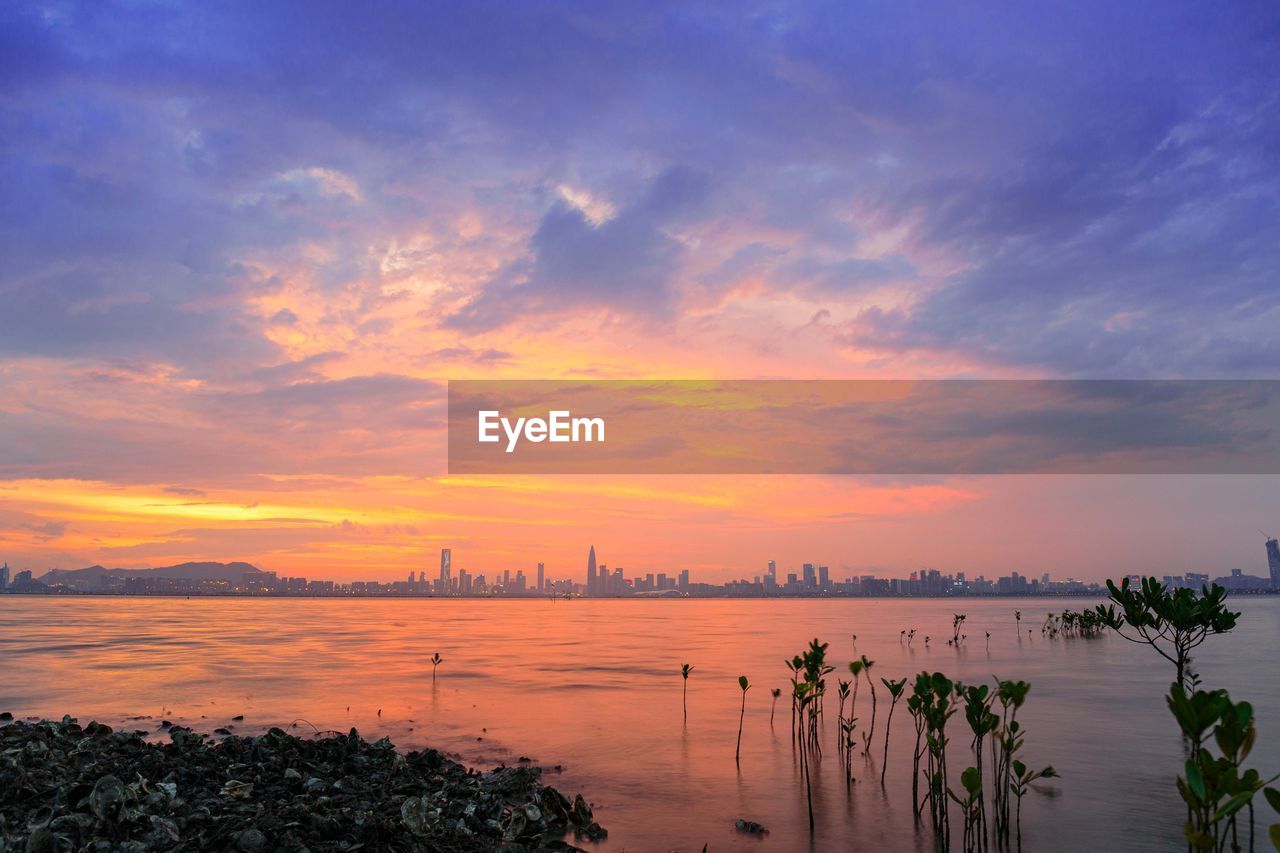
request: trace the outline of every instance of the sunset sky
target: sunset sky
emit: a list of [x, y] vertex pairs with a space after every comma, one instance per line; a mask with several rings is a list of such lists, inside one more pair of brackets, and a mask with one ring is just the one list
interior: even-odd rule
[[340, 579], [398, 579], [454, 548], [454, 565], [476, 573], [546, 564], [552, 577], [582, 576], [588, 546], [629, 575], [690, 568], [695, 580], [724, 580], [816, 561], [842, 573], [904, 574], [917, 568], [1098, 578], [1118, 572], [1265, 571], [1262, 532], [1280, 534], [1280, 483], [1273, 477], [447, 476], [445, 382], [473, 378], [1280, 378], [1280, 8], [1272, 3], [497, 3], [493, 4], [18, 2], [0, 7], [0, 562], [31, 570], [241, 559], [284, 574]]

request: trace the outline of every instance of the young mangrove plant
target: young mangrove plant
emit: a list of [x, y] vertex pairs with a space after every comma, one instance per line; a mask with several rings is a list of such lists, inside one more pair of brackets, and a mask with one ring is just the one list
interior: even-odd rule
[[690, 675], [694, 668], [691, 664], [685, 663], [681, 663], [682, 687], [682, 704], [684, 719], [687, 720], [687, 683]]
[[[975, 767], [981, 780], [983, 772], [983, 748], [985, 739], [997, 730], [1000, 720], [990, 709], [995, 697], [989, 685], [963, 685], [957, 682], [956, 687], [957, 699], [964, 703], [965, 717], [972, 733], [971, 746], [975, 760]], [[987, 835], [987, 822], [985, 799], [979, 797], [977, 804], [977, 817], [984, 845]]]
[[772, 700], [770, 720], [770, 726], [773, 727], [777, 701], [781, 694], [781, 688], [773, 688], [771, 691]]
[[735, 760], [740, 760], [740, 749], [743, 724], [745, 713], [745, 697], [750, 685], [746, 675], [740, 675], [738, 681], [742, 695], [742, 699], [740, 713], [740, 719], [735, 756]]
[[977, 768], [970, 766], [961, 773], [961, 782], [964, 792], [963, 798], [949, 787], [947, 791], [948, 796], [958, 804], [964, 819], [963, 846], [964, 853], [978, 853], [985, 848], [985, 836], [982, 826], [981, 817], [983, 798], [981, 773]]
[[438, 652], [437, 652], [432, 655], [431, 662], [433, 665], [433, 683], [436, 679], [436, 672], [439, 665], [445, 661]]
[[1175, 666], [1177, 682], [1185, 688], [1193, 688], [1194, 676], [1190, 671], [1191, 651], [1197, 647], [1211, 634], [1221, 634], [1233, 629], [1240, 614], [1225, 607], [1226, 591], [1221, 585], [1203, 586], [1201, 594], [1184, 587], [1171, 591], [1154, 578], [1143, 578], [1139, 589], [1132, 589], [1126, 577], [1119, 586], [1109, 579], [1107, 585], [1112, 604], [1096, 606], [1095, 612], [1100, 622], [1131, 642], [1148, 644]]
[[958, 646], [961, 641], [960, 629], [962, 625], [966, 620], [967, 616], [963, 614], [953, 614], [953, 645]]
[[913, 749], [912, 788], [914, 814], [918, 817], [921, 809], [921, 803], [919, 795], [920, 761], [923, 754], [922, 742], [925, 726], [923, 710], [925, 703], [931, 701], [932, 688], [927, 673], [921, 672], [915, 679], [911, 696], [907, 699], [907, 708], [912, 718], [915, 731], [915, 741]]
[[862, 659], [858, 659], [849, 663], [849, 669], [853, 677], [853, 686], [852, 703], [850, 713], [851, 716], [856, 715], [856, 703], [860, 681], [861, 674], [866, 667]]
[[864, 755], [868, 754], [872, 740], [874, 736], [877, 708], [877, 693], [874, 679], [869, 673], [875, 661], [869, 660], [865, 655], [861, 655], [862, 670], [868, 674], [868, 680], [871, 691], [873, 709], [870, 728], [868, 732], [863, 735], [864, 741]]
[[[814, 819], [812, 801], [812, 793], [809, 760], [809, 746], [805, 737], [797, 738], [801, 768], [804, 777], [810, 833], [814, 831]], [[793, 704], [802, 720], [810, 711], [810, 707], [814, 699], [812, 685], [807, 682], [793, 681]]]
[[840, 721], [839, 725], [844, 773], [847, 784], [852, 783], [853, 779], [852, 755], [856, 742], [855, 732], [856, 718], [851, 717]]
[[[1185, 774], [1177, 777], [1177, 787], [1187, 807], [1188, 818], [1183, 832], [1191, 849], [1206, 851], [1240, 850], [1241, 831], [1238, 825], [1241, 811], [1248, 806], [1249, 851], [1254, 849], [1253, 797], [1258, 791], [1265, 790], [1266, 800], [1280, 812], [1280, 790], [1267, 787], [1280, 776], [1262, 780], [1257, 770], [1242, 768], [1256, 737], [1252, 705], [1247, 702], [1233, 702], [1226, 690], [1187, 692], [1181, 684], [1173, 683], [1166, 701], [1191, 749], [1185, 765]], [[1270, 835], [1276, 849], [1280, 851], [1280, 824], [1271, 827]], [[1210, 735], [1220, 754], [1215, 757], [1206, 746]]]
[[837, 732], [838, 738], [838, 750], [842, 755], [844, 749], [843, 726], [845, 718], [845, 706], [850, 694], [850, 682], [838, 679], [838, 688], [837, 692], [838, 700], [838, 712], [837, 723], [839, 731]]
[[822, 704], [825, 693], [825, 676], [833, 671], [833, 667], [825, 663], [825, 656], [828, 645], [815, 638], [810, 644], [808, 649], [794, 660], [796, 670], [803, 675], [803, 683], [810, 685], [807, 694], [809, 700], [806, 705], [806, 714], [800, 715], [800, 727], [802, 731], [799, 736], [809, 739], [811, 747], [817, 754], [821, 755], [821, 745], [819, 735], [819, 724], [822, 718]]
[[[918, 718], [917, 739], [923, 733], [926, 764], [924, 775], [927, 784], [926, 797], [937, 844], [944, 850], [949, 849], [950, 831], [948, 800], [947, 745], [946, 724], [956, 710], [952, 699], [954, 683], [940, 672], [922, 673], [917, 677], [915, 689], [908, 706]], [[921, 753], [917, 751], [914, 765], [918, 768]], [[923, 804], [916, 805], [917, 814]]]
[[1022, 681], [1001, 681], [997, 679], [996, 698], [1001, 707], [999, 728], [995, 731], [992, 745], [993, 761], [993, 780], [992, 797], [997, 836], [1007, 842], [1011, 830], [1010, 807], [1010, 795], [1014, 789], [1014, 763], [1017, 752], [1023, 745], [1025, 736], [1015, 716], [1025, 701], [1031, 685]]
[[884, 678], [880, 679], [891, 695], [891, 703], [886, 722], [885, 737], [881, 774], [881, 783], [883, 788], [885, 782], [885, 774], [887, 769], [889, 749], [889, 741], [892, 730], [892, 719], [895, 707], [904, 692], [907, 677], [894, 681]]
[[1016, 838], [1018, 850], [1022, 848], [1021, 823], [1021, 807], [1023, 798], [1032, 782], [1042, 778], [1052, 778], [1058, 775], [1051, 765], [1036, 772], [1029, 769], [1018, 759], [1011, 762], [1013, 772], [1011, 786], [1011, 792], [1016, 798], [1015, 820], [1016, 826]]

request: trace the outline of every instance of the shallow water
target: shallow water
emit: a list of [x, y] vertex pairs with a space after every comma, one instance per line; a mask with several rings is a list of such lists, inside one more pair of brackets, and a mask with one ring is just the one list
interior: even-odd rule
[[[1118, 638], [1047, 640], [1038, 631], [1047, 610], [1085, 607], [1085, 600], [584, 600], [570, 601], [95, 598], [0, 596], [0, 710], [35, 716], [97, 719], [154, 729], [162, 717], [210, 730], [244, 714], [235, 731], [249, 734], [302, 719], [295, 731], [358, 729], [369, 738], [389, 735], [401, 747], [435, 746], [482, 768], [528, 756], [541, 765], [563, 765], [546, 779], [570, 795], [583, 790], [611, 835], [601, 850], [830, 850], [931, 850], [931, 836], [912, 827], [910, 786], [911, 721], [902, 703], [895, 712], [886, 787], [878, 783], [887, 692], [881, 685], [876, 744], [869, 759], [855, 758], [859, 781], [847, 788], [836, 753], [834, 680], [858, 652], [875, 660], [873, 675], [897, 678], [929, 668], [969, 682], [1010, 677], [1033, 684], [1023, 711], [1028, 765], [1052, 764], [1062, 775], [1024, 801], [1024, 850], [1177, 850], [1183, 813], [1172, 779], [1183, 758], [1179, 737], [1162, 697], [1174, 673], [1153, 651]], [[1233, 598], [1243, 616], [1235, 633], [1209, 639], [1195, 661], [1205, 683], [1254, 702], [1260, 732], [1252, 763], [1266, 774], [1280, 772], [1280, 598]], [[789, 684], [784, 662], [816, 635], [829, 643], [832, 662], [825, 759], [812, 781], [817, 833], [809, 838], [804, 795], [792, 749], [786, 692], [771, 727], [769, 689]], [[945, 645], [953, 611], [966, 612], [968, 640], [959, 651]], [[963, 716], [953, 720], [953, 776], [968, 760]], [[742, 673], [750, 678], [740, 764], [734, 762]], [[732, 823], [741, 816], [770, 829], [764, 839], [738, 834]], [[696, 666], [688, 685], [688, 721], [682, 721], [680, 663]], [[869, 722], [870, 696], [864, 679], [857, 709], [860, 726]], [[900, 642], [899, 631], [912, 626], [920, 632], [912, 648]], [[445, 660], [434, 683], [429, 657], [438, 650]], [[1259, 797], [1260, 826], [1277, 820]], [[1014, 609], [1023, 611], [1023, 637], [1015, 632]]]

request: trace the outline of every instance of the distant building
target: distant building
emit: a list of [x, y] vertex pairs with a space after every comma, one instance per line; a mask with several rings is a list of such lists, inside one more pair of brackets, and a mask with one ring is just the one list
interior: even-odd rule
[[544, 591], [545, 581], [545, 567], [544, 563], [540, 562], [537, 564], [536, 587], [536, 591], [541, 594]]
[[451, 580], [451, 548], [443, 548], [441, 551], [439, 581], [441, 594], [445, 594], [449, 592]]
[[1278, 543], [1276, 538], [1268, 538], [1266, 542], [1266, 547], [1271, 585], [1273, 589], [1280, 590], [1280, 543]]
[[8, 587], [10, 579], [10, 568], [6, 562], [3, 566], [0, 566], [0, 589], [4, 589]]
[[587, 590], [588, 594], [595, 593], [598, 581], [597, 576], [597, 560], [594, 545], [590, 546], [587, 564]]

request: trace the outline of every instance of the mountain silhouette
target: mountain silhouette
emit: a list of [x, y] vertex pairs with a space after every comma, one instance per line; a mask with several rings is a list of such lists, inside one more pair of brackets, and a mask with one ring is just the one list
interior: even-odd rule
[[247, 574], [262, 574], [261, 570], [249, 563], [237, 561], [229, 563], [211, 562], [188, 562], [169, 566], [139, 569], [109, 568], [97, 565], [75, 570], [53, 569], [36, 579], [46, 584], [61, 584], [78, 588], [96, 588], [101, 586], [105, 577], [117, 577], [122, 578], [143, 577], [171, 579], [239, 581]]

